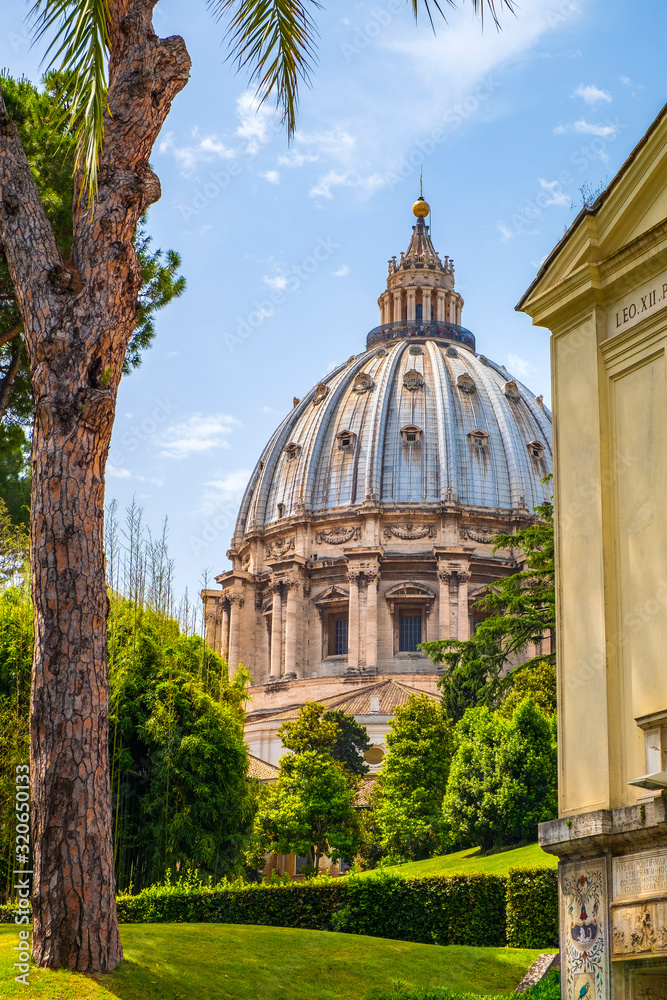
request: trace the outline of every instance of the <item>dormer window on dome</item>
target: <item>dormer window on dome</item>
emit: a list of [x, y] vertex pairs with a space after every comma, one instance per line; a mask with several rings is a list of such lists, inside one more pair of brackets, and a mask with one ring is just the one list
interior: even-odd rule
[[361, 394], [369, 391], [375, 386], [372, 378], [368, 373], [362, 372], [355, 379], [353, 386], [353, 391]]
[[520, 397], [517, 385], [515, 381], [509, 381], [505, 383], [504, 392], [505, 396], [509, 399], [514, 402], [520, 402]]
[[489, 435], [485, 430], [477, 429], [470, 432], [468, 436], [472, 446], [476, 449], [481, 450], [485, 449], [488, 445]]
[[476, 385], [471, 376], [467, 373], [463, 373], [457, 377], [457, 385], [460, 390], [468, 394], [472, 394], [476, 392]]
[[424, 385], [424, 378], [422, 374], [416, 370], [413, 369], [406, 372], [403, 378], [403, 386], [409, 391], [415, 391], [421, 389]]
[[313, 400], [313, 405], [318, 405], [322, 402], [329, 392], [329, 389], [327, 385], [323, 383], [319, 383], [316, 388], [315, 394]]
[[403, 443], [407, 445], [417, 445], [421, 443], [422, 435], [422, 429], [415, 425], [408, 425], [401, 428], [400, 432]]
[[351, 452], [354, 450], [356, 439], [356, 435], [350, 431], [345, 430], [338, 433], [336, 437], [338, 450], [339, 449], [345, 452]]
[[540, 441], [535, 440], [528, 443], [527, 447], [529, 452], [534, 459], [539, 460], [543, 458], [544, 450], [544, 446]]
[[286, 457], [289, 459], [293, 459], [297, 456], [301, 449], [301, 445], [295, 442], [291, 442], [286, 445], [285, 450]]

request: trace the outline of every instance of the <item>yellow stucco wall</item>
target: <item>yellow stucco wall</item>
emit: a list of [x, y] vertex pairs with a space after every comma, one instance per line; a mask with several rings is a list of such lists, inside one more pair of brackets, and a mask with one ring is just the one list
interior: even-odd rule
[[579, 217], [546, 263], [520, 305], [536, 324], [551, 329], [553, 386], [558, 625], [560, 816], [631, 805], [648, 793], [626, 783], [645, 773], [644, 738], [634, 719], [667, 709], [667, 370], [667, 116], [663, 113], [597, 203]]

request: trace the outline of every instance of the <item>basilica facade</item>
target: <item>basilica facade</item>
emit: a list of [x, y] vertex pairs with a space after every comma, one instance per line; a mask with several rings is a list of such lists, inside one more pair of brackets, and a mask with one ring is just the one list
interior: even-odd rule
[[437, 638], [467, 639], [481, 616], [475, 602], [501, 577], [517, 570], [514, 550], [493, 552], [492, 538], [499, 532], [512, 533], [534, 520], [533, 509], [552, 492], [541, 480], [551, 471], [551, 415], [542, 402], [503, 367], [477, 352], [475, 336], [461, 325], [463, 301], [455, 286], [453, 261], [435, 252], [426, 222], [430, 207], [421, 197], [412, 208], [416, 219], [407, 251], [389, 261], [387, 286], [379, 298], [380, 324], [367, 335], [366, 348], [337, 367], [292, 408], [264, 449], [245, 491], [229, 555], [233, 568], [215, 578], [220, 588], [204, 592], [208, 639], [234, 669], [242, 662], [253, 677], [250, 724], [264, 720], [250, 749], [260, 758], [278, 762], [269, 717], [310, 700], [334, 702], [387, 681], [434, 694], [438, 675], [418, 644]]

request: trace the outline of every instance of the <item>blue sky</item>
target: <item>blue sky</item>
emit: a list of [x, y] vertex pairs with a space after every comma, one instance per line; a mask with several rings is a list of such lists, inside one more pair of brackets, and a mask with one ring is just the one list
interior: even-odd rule
[[[455, 260], [457, 285], [465, 300], [462, 323], [476, 334], [478, 350], [499, 362], [533, 389], [549, 398], [549, 335], [513, 309], [542, 261], [581, 206], [581, 186], [594, 190], [611, 178], [667, 100], [665, 61], [667, 14], [663, 0], [522, 0], [515, 19], [505, 15], [501, 34], [472, 18], [468, 2], [432, 35], [425, 20], [415, 28], [405, 0], [333, 0], [319, 15], [319, 61], [311, 89], [302, 89], [297, 135], [290, 147], [270, 108], [257, 109], [244, 81], [226, 61], [221, 26], [212, 23], [203, 3], [161, 0], [154, 13], [158, 33], [184, 35], [194, 64], [189, 85], [175, 102], [151, 161], [162, 181], [163, 199], [150, 211], [149, 228], [157, 245], [181, 252], [188, 291], [158, 317], [156, 345], [121, 386], [107, 481], [107, 496], [126, 504], [136, 495], [153, 530], [167, 514], [178, 588], [196, 590], [205, 567], [211, 576], [224, 570], [233, 521], [245, 482], [269, 436], [293, 403], [336, 364], [363, 350], [367, 331], [379, 322], [376, 299], [385, 286], [387, 259], [407, 248], [422, 164], [435, 247]], [[28, 47], [23, 0], [4, 0], [0, 63], [15, 74], [39, 77], [39, 52]]]

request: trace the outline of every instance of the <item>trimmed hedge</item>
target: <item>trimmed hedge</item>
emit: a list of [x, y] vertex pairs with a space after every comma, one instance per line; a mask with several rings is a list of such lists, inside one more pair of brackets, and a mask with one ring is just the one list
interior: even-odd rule
[[507, 941], [509, 946], [521, 948], [558, 947], [559, 935], [558, 904], [558, 873], [556, 869], [538, 868], [511, 868], [507, 877]]
[[[323, 878], [282, 884], [225, 884], [215, 888], [181, 885], [149, 887], [136, 896], [118, 896], [118, 920], [130, 923], [213, 922], [275, 926], [338, 931], [420, 943], [457, 944], [473, 946], [504, 946], [533, 948], [558, 947], [558, 908], [557, 871], [544, 868], [513, 868], [507, 877], [488, 874], [475, 874], [408, 879], [385, 871], [371, 879], [350, 875], [340, 879]], [[12, 904], [0, 905], [0, 924], [15, 921]]]
[[188, 890], [169, 887], [148, 889], [136, 896], [118, 896], [119, 919], [123, 922], [215, 922], [265, 925], [339, 931], [421, 943], [503, 946], [506, 938], [505, 879], [501, 876], [478, 874], [427, 879], [408, 879], [386, 873], [370, 879], [351, 876], [334, 880], [322, 879], [279, 885], [230, 885], [213, 889]]

